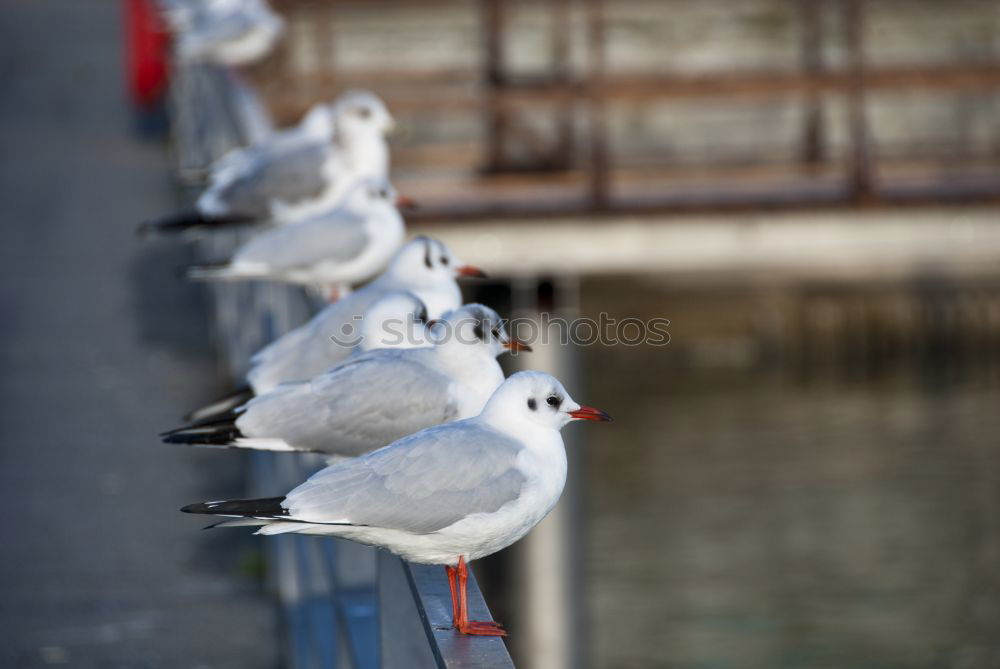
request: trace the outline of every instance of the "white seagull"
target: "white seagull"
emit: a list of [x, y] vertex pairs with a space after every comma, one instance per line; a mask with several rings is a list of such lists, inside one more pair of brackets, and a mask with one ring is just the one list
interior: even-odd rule
[[468, 620], [466, 589], [467, 562], [495, 553], [520, 539], [549, 513], [562, 493], [567, 473], [566, 453], [559, 429], [572, 420], [610, 421], [605, 412], [574, 402], [557, 379], [540, 372], [519, 372], [503, 382], [477, 417], [424, 429], [363, 457], [340, 461], [316, 473], [284, 497], [210, 502], [185, 506], [182, 511], [237, 518], [222, 525], [261, 525], [258, 534], [271, 535], [292, 532], [340, 537], [389, 550], [410, 562], [445, 566], [451, 584], [454, 627], [462, 634], [498, 636], [506, 634], [498, 624]]
[[265, 230], [242, 245], [228, 262], [218, 265], [203, 265], [189, 268], [188, 277], [201, 280], [231, 280], [265, 279], [307, 285], [332, 286], [352, 286], [369, 280], [384, 270], [403, 241], [405, 225], [396, 205], [396, 190], [384, 179], [366, 178], [358, 181], [346, 196], [343, 205], [323, 214], [315, 215], [293, 224]]
[[373, 350], [387, 348], [407, 349], [433, 345], [433, 340], [431, 326], [436, 322], [431, 320], [426, 306], [419, 297], [408, 291], [391, 291], [380, 298], [366, 310], [358, 328], [358, 336], [353, 343], [350, 356], [359, 356]]
[[309, 451], [349, 457], [360, 456], [412, 433], [431, 426], [478, 415], [505, 376], [496, 359], [503, 351], [531, 351], [530, 347], [509, 336], [497, 312], [481, 304], [469, 304], [444, 316], [437, 330], [438, 340], [433, 346], [403, 349], [383, 348], [355, 357], [308, 381], [283, 384], [227, 414], [164, 433], [164, 442], [279, 451]]
[[256, 394], [261, 394], [284, 382], [307, 380], [325, 371], [348, 356], [354, 346], [345, 344], [345, 337], [353, 332], [354, 326], [367, 308], [383, 295], [389, 291], [409, 290], [423, 300], [431, 319], [439, 319], [443, 314], [460, 306], [461, 294], [455, 278], [462, 276], [485, 276], [482, 270], [460, 262], [442, 242], [425, 237], [418, 237], [406, 244], [397, 254], [385, 272], [372, 282], [323, 309], [307, 323], [287, 333], [251, 357], [252, 367], [246, 378]]
[[382, 297], [392, 292], [411, 291], [425, 304], [430, 319], [436, 319], [461, 305], [461, 293], [455, 278], [462, 276], [481, 277], [486, 275], [476, 267], [463, 263], [440, 241], [420, 235], [408, 242], [397, 252], [386, 271], [375, 280], [324, 308], [308, 322], [286, 333], [251, 357], [251, 367], [246, 376], [248, 387], [189, 415], [192, 420], [204, 419], [224, 406], [226, 410], [243, 403], [253, 396], [268, 392], [281, 383], [307, 380], [324, 372], [350, 355], [358, 343], [355, 330], [369, 308]]
[[226, 66], [240, 66], [254, 63], [268, 54], [284, 33], [285, 21], [270, 8], [265, 0], [200, 0], [196, 2], [180, 2], [164, 3], [164, 16], [170, 29], [175, 35], [175, 52], [179, 61], [186, 64], [197, 63], [208, 63]]
[[[351, 332], [339, 339], [349, 350], [347, 357], [362, 355], [371, 350], [383, 348], [412, 348], [431, 345], [433, 341], [430, 318], [427, 309], [422, 300], [409, 291], [391, 291], [386, 293], [365, 310], [363, 317], [353, 324]], [[210, 417], [221, 418], [253, 398], [255, 392], [247, 386], [188, 414], [184, 420], [200, 423]]]
[[348, 91], [333, 103], [314, 106], [297, 127], [272, 134], [259, 143], [229, 152], [213, 165], [208, 188], [199, 197], [193, 210], [141, 224], [139, 231], [178, 232], [191, 229], [258, 223], [287, 224], [335, 208], [354, 183], [363, 178], [388, 179], [389, 153], [385, 137], [395, 124], [383, 101], [368, 91]]

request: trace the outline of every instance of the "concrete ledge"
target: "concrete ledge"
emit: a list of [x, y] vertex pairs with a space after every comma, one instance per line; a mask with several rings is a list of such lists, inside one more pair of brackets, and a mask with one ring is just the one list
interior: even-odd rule
[[464, 224], [431, 224], [418, 226], [421, 233], [443, 237], [461, 258], [471, 258], [493, 274], [510, 276], [561, 273], [582, 275], [608, 273], [700, 273], [763, 272], [803, 276], [863, 278], [912, 274], [917, 271], [996, 273], [1000, 267], [1000, 207], [794, 212], [656, 217], [580, 218], [543, 218], [514, 222], [497, 219]]

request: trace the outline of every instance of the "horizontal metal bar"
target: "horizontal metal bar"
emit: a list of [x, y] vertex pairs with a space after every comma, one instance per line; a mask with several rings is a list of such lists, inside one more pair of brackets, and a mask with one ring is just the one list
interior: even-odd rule
[[[567, 80], [563, 77], [537, 76], [506, 77], [494, 90], [501, 104], [552, 103], [581, 99], [590, 94], [598, 95], [610, 104], [666, 99], [721, 97], [757, 98], [790, 95], [847, 93], [852, 85], [850, 71], [825, 70], [821, 72], [778, 71], [662, 75], [622, 72], [612, 72], [598, 84], [585, 79]], [[437, 114], [454, 114], [481, 111], [483, 102], [481, 94], [470, 86], [456, 86], [457, 83], [475, 83], [477, 72], [461, 70], [401, 70], [366, 70], [362, 72], [288, 73], [282, 81], [271, 80], [259, 82], [275, 102], [275, 113], [284, 120], [296, 119], [316, 97], [332, 97], [337, 91], [357, 85], [380, 85], [386, 88], [380, 91], [394, 111], [404, 113], [433, 112]], [[955, 65], [866, 68], [864, 86], [866, 91], [898, 91], [918, 89], [941, 92], [1000, 87], [1000, 63], [979, 65]], [[425, 87], [440, 84], [443, 88], [429, 97]], [[413, 89], [407, 93], [403, 85]]]
[[[503, 641], [498, 637], [474, 637], [460, 634], [453, 629], [451, 620], [450, 591], [444, 567], [412, 564], [403, 562], [416, 600], [424, 613], [422, 619], [432, 636], [432, 646], [440, 656], [444, 667], [457, 667], [470, 666], [502, 669], [513, 665]], [[472, 620], [493, 621], [492, 615], [479, 588], [474, 575], [470, 570], [467, 584], [469, 615]]]
[[[452, 626], [450, 590], [443, 567], [410, 564], [384, 551], [379, 551], [379, 592], [382, 629], [382, 660], [384, 669], [409, 668], [459, 669], [478, 667], [494, 669], [513, 669], [513, 663], [502, 640], [497, 637], [480, 637], [459, 634]], [[471, 571], [467, 587], [470, 619], [490, 621], [492, 617]]]

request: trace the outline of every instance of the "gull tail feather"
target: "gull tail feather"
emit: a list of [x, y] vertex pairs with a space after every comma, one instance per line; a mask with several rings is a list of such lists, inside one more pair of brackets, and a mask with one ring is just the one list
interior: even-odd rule
[[270, 438], [250, 438], [242, 437], [234, 440], [229, 446], [233, 448], [238, 448], [278, 452], [294, 452], [298, 453], [309, 452], [318, 452], [310, 449], [295, 448], [282, 439]]
[[193, 265], [186, 268], [185, 275], [188, 279], [199, 281], [214, 281], [225, 280], [235, 278], [231, 272], [232, 266], [228, 263], [219, 263], [217, 264], [209, 264]]
[[301, 532], [303, 529], [303, 524], [299, 522], [290, 522], [272, 521], [265, 524], [253, 534], [259, 535], [270, 536], [294, 532]]
[[258, 527], [269, 524], [271, 521], [265, 519], [249, 518], [230, 518], [207, 525], [203, 528], [204, 530], [225, 527]]

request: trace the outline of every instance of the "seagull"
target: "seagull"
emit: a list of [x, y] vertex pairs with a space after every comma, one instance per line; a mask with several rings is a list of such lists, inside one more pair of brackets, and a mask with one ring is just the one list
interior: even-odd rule
[[190, 278], [202, 280], [230, 280], [266, 279], [308, 285], [349, 287], [369, 280], [382, 271], [403, 242], [405, 225], [395, 204], [396, 192], [388, 181], [380, 178], [359, 179], [345, 198], [345, 203], [327, 213], [315, 215], [299, 222], [263, 231], [242, 245], [226, 264], [194, 266], [187, 272]]
[[454, 626], [461, 634], [500, 636], [507, 634], [499, 624], [468, 620], [466, 587], [468, 562], [497, 552], [517, 541], [546, 516], [558, 501], [566, 480], [567, 458], [559, 430], [572, 420], [611, 421], [604, 411], [575, 403], [557, 379], [545, 373], [528, 371], [512, 375], [493, 394], [479, 416], [425, 429], [362, 457], [339, 461], [319, 471], [283, 497], [208, 502], [185, 506], [181, 511], [235, 518], [219, 525], [259, 525], [258, 534], [273, 535], [290, 532], [341, 537], [388, 550], [413, 563], [445, 566], [451, 588]]
[[179, 232], [191, 229], [262, 223], [285, 224], [328, 211], [337, 206], [358, 178], [388, 179], [389, 155], [385, 136], [394, 126], [393, 118], [379, 97], [367, 91], [347, 91], [333, 103], [313, 106], [297, 127], [274, 133], [256, 144], [228, 152], [212, 166], [209, 186], [198, 198], [194, 209], [142, 224], [138, 232]]
[[409, 290], [418, 296], [426, 306], [431, 319], [439, 319], [443, 314], [461, 305], [461, 294], [455, 279], [462, 276], [481, 277], [486, 275], [482, 271], [457, 259], [442, 242], [421, 236], [403, 246], [383, 274], [372, 282], [323, 309], [307, 323], [287, 333], [252, 357], [247, 378], [256, 395], [270, 390], [280, 383], [310, 379], [346, 358], [353, 347], [344, 345], [342, 338], [369, 305], [388, 291]]
[[373, 350], [387, 348], [406, 349], [432, 345], [433, 341], [431, 327], [436, 322], [431, 320], [426, 306], [420, 298], [410, 291], [391, 291], [380, 298], [365, 312], [358, 329], [358, 338], [351, 351], [350, 356], [359, 356]]
[[[389, 291], [367, 308], [359, 323], [351, 323], [350, 332], [337, 340], [349, 349], [347, 357], [363, 355], [369, 351], [382, 348], [411, 348], [433, 345], [431, 326], [434, 322], [430, 320], [426, 306], [420, 298], [408, 291]], [[184, 419], [190, 422], [202, 422], [209, 418], [222, 418], [254, 397], [253, 389], [247, 386], [188, 414]]]
[[468, 304], [446, 315], [437, 328], [439, 339], [433, 346], [403, 349], [382, 347], [351, 359], [308, 381], [284, 384], [223, 416], [210, 418], [163, 434], [164, 442], [279, 451], [308, 451], [356, 458], [423, 428], [478, 415], [505, 377], [496, 359], [504, 351], [531, 351], [529, 346], [508, 335], [498, 313], [482, 304]]
[[189, 419], [198, 420], [217, 413], [216, 406], [228, 409], [243, 403], [253, 396], [270, 391], [281, 383], [311, 379], [346, 359], [355, 347], [356, 339], [351, 336], [357, 323], [377, 300], [389, 293], [409, 290], [425, 304], [430, 319], [440, 319], [443, 314], [461, 306], [461, 296], [456, 277], [485, 277], [480, 269], [463, 263], [439, 240], [418, 236], [407, 243], [399, 250], [384, 273], [373, 281], [324, 308], [308, 322], [286, 333], [251, 357], [251, 367], [246, 377], [249, 386], [236, 391], [230, 396], [189, 414]]
[[249, 65], [260, 60], [269, 53], [284, 33], [285, 21], [270, 8], [265, 0], [201, 0], [197, 2], [183, 2], [165, 3], [164, 17], [175, 36], [175, 52], [179, 61], [184, 64], [205, 63], [227, 66]]

